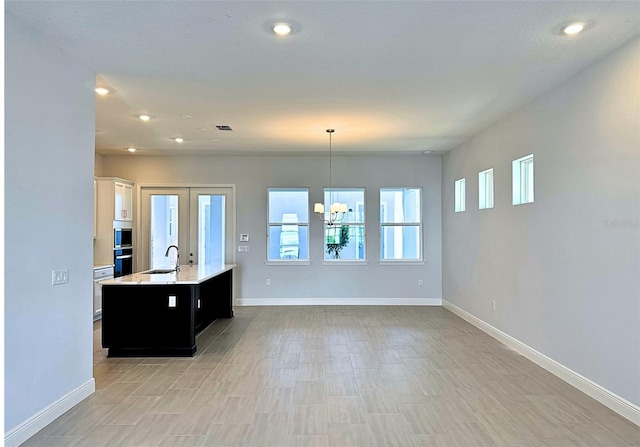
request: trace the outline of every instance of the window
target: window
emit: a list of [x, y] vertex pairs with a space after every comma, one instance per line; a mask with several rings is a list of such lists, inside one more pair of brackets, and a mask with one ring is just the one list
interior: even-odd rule
[[342, 220], [331, 225], [324, 224], [324, 257], [325, 261], [346, 260], [354, 261], [365, 260], [365, 215], [364, 196], [365, 192], [364, 188], [336, 189], [324, 189], [325, 219], [329, 219], [330, 204], [337, 202], [346, 204], [348, 210]]
[[380, 192], [380, 198], [381, 252], [380, 256], [381, 260], [422, 261], [421, 241], [422, 228], [421, 213], [421, 190], [417, 188], [382, 188]]
[[493, 168], [486, 170], [479, 173], [479, 209], [493, 208], [494, 196], [493, 189]]
[[534, 202], [534, 167], [533, 154], [528, 155], [512, 162], [513, 196], [513, 205], [516, 205]]
[[455, 212], [465, 212], [465, 186], [466, 180], [463, 178], [455, 181], [454, 200], [454, 208]]
[[309, 188], [268, 188], [268, 234], [267, 261], [309, 261], [308, 239], [309, 217]]

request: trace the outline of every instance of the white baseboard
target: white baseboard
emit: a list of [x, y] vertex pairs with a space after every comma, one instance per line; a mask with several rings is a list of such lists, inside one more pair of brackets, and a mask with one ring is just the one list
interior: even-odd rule
[[443, 307], [462, 318], [503, 343], [522, 355], [558, 377], [596, 400], [635, 424], [640, 426], [640, 407], [630, 402], [598, 384], [512, 337], [446, 300], [442, 300]]
[[79, 387], [68, 393], [5, 434], [5, 446], [9, 447], [18, 446], [23, 443], [67, 411], [95, 392], [95, 380], [92, 378]]
[[340, 305], [344, 306], [353, 305], [364, 305], [409, 306], [442, 306], [442, 298], [341, 298], [245, 298], [236, 300], [235, 305], [240, 306], [296, 306], [301, 305], [306, 306], [329, 305]]

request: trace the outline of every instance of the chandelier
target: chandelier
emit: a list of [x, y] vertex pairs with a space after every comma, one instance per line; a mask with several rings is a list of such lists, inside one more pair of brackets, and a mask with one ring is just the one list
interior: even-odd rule
[[[348, 212], [347, 204], [336, 202], [331, 203], [328, 215], [325, 215], [324, 203], [314, 203], [314, 211], [317, 215], [319, 219], [323, 221], [328, 226], [334, 225], [334, 223], [342, 221]], [[326, 129], [326, 131], [329, 135], [329, 203], [333, 199], [332, 192], [332, 134], [336, 131], [333, 129]]]

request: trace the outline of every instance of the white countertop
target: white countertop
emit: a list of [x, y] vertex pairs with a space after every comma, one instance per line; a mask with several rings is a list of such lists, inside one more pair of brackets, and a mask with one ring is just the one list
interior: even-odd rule
[[205, 264], [201, 265], [193, 265], [181, 266], [180, 271], [178, 272], [152, 274], [145, 271], [115, 278], [100, 282], [103, 286], [116, 285], [151, 285], [174, 284], [199, 284], [234, 268], [237, 266], [232, 264], [222, 265], [212, 265]]

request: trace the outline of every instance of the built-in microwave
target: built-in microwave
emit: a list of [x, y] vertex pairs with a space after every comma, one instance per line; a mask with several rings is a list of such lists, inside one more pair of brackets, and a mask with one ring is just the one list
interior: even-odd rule
[[132, 229], [114, 229], [114, 248], [127, 248], [132, 247]]

